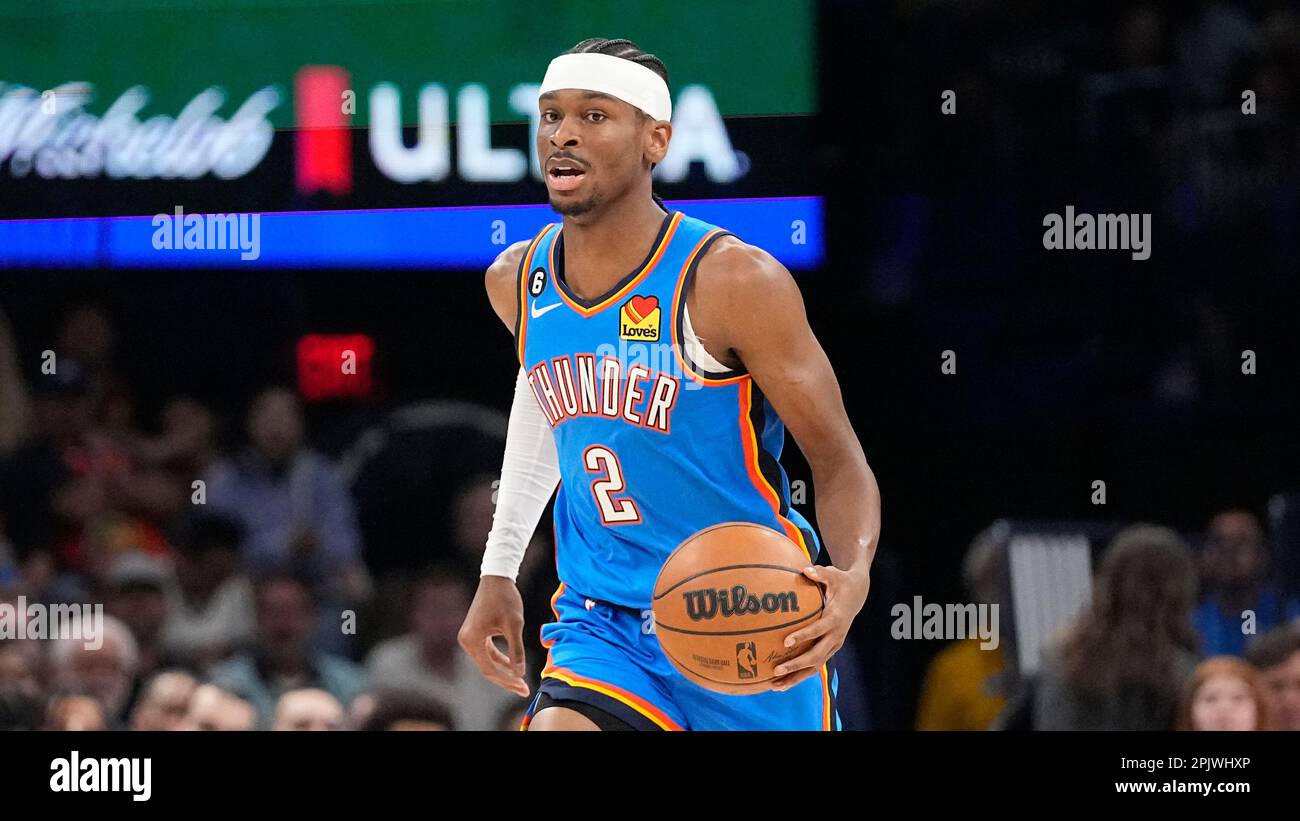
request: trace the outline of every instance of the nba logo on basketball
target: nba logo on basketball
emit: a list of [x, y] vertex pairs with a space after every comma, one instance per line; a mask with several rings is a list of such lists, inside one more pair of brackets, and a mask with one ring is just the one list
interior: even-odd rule
[[623, 304], [620, 313], [620, 340], [629, 340], [654, 342], [659, 340], [661, 311], [656, 296], [638, 296], [631, 298]]
[[751, 641], [736, 644], [736, 651], [737, 674], [739, 679], [751, 679], [757, 677], [757, 659], [755, 643]]

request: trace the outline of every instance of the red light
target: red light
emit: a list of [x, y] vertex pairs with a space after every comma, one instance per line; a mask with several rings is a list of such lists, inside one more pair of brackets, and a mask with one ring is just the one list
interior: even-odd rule
[[369, 336], [361, 334], [333, 335], [312, 334], [301, 337], [297, 346], [298, 380], [300, 393], [308, 402], [336, 398], [372, 398], [374, 390], [372, 366], [375, 344]]

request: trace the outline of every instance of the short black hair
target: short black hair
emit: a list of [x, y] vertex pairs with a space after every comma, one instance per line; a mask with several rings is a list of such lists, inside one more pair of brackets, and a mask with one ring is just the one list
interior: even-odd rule
[[626, 59], [649, 68], [661, 77], [667, 85], [669, 81], [667, 69], [662, 60], [653, 54], [645, 52], [636, 44], [628, 39], [588, 38], [578, 43], [564, 53], [569, 54], [596, 53]]
[[195, 511], [183, 515], [173, 526], [171, 532], [171, 541], [178, 551], [190, 554], [198, 554], [213, 551], [239, 552], [245, 537], [245, 530], [242, 524], [231, 515], [219, 512]]
[[376, 707], [370, 716], [358, 729], [365, 731], [388, 731], [395, 724], [402, 721], [414, 721], [441, 724], [451, 731], [456, 730], [456, 725], [452, 711], [446, 704], [422, 693], [405, 690], [388, 690], [375, 693]]
[[[644, 51], [633, 41], [622, 38], [589, 38], [581, 41], [569, 49], [563, 54], [573, 54], [594, 53], [617, 57], [631, 61], [650, 69], [663, 79], [666, 85], [670, 85], [668, 71], [663, 61], [655, 55]], [[668, 210], [662, 199], [652, 191], [652, 198], [666, 213]], [[645, 117], [651, 116], [642, 112]], [[651, 164], [652, 172], [655, 164]]]
[[1276, 627], [1251, 641], [1246, 650], [1246, 660], [1261, 670], [1267, 670], [1284, 664], [1295, 654], [1300, 652], [1300, 625], [1293, 622]]

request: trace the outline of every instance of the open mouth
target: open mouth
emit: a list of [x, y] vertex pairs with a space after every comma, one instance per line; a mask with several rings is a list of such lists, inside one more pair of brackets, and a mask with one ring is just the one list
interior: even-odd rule
[[548, 171], [549, 182], [552, 190], [559, 191], [568, 191], [577, 188], [585, 177], [585, 172], [576, 165], [566, 164], [557, 164]]

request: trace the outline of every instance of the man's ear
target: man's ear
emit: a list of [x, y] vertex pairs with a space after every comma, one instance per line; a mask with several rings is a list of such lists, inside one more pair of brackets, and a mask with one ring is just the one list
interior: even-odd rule
[[666, 155], [672, 133], [672, 124], [667, 121], [652, 121], [646, 130], [646, 142], [645, 155], [647, 160], [653, 164], [661, 163]]

